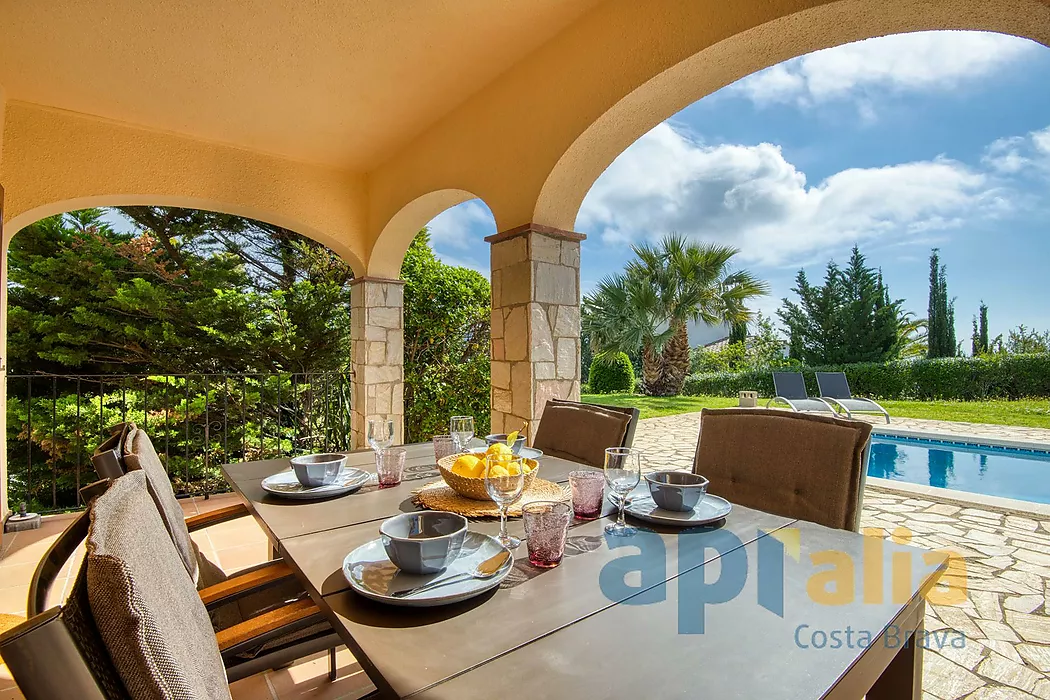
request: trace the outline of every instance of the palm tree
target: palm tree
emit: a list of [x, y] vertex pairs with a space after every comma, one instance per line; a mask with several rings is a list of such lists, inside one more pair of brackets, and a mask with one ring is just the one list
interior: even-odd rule
[[641, 244], [631, 247], [636, 256], [622, 273], [604, 278], [583, 302], [583, 332], [588, 335], [596, 358], [602, 360], [620, 352], [641, 353], [643, 379], [648, 395], [672, 395], [680, 393], [689, 370], [690, 354], [687, 325], [691, 320], [712, 324], [747, 322], [752, 314], [745, 305], [750, 299], [768, 293], [768, 285], [745, 271], [732, 271], [731, 260], [740, 251], [730, 246], [692, 242], [677, 234], [669, 234], [655, 245]]

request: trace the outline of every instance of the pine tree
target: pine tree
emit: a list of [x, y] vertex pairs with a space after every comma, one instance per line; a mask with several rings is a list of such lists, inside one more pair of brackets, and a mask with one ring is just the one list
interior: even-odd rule
[[979, 322], [979, 341], [982, 354], [990, 352], [988, 324], [988, 306], [982, 301], [979, 310], [980, 319]]
[[928, 358], [955, 357], [958, 351], [954, 319], [954, 299], [949, 301], [946, 280], [946, 268], [939, 260], [938, 249], [933, 248], [930, 257], [930, 281], [928, 311]]

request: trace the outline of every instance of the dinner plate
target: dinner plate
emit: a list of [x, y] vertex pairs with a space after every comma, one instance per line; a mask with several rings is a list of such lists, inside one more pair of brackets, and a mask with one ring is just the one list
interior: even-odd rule
[[390, 560], [379, 537], [353, 550], [343, 561], [343, 574], [354, 591], [367, 598], [392, 605], [412, 607], [431, 607], [451, 604], [475, 597], [499, 585], [513, 567], [514, 560], [512, 555], [492, 578], [484, 579], [469, 579], [434, 588], [404, 597], [392, 597], [394, 592], [412, 588], [440, 579], [474, 571], [478, 564], [506, 549], [493, 537], [468, 530], [459, 556], [442, 573], [427, 575], [409, 574], [398, 569]]
[[291, 470], [280, 472], [265, 478], [261, 483], [263, 490], [275, 496], [289, 499], [308, 500], [337, 497], [355, 491], [368, 482], [372, 474], [363, 470], [351, 467], [344, 467], [340, 472], [337, 478], [333, 483], [316, 487], [307, 487], [302, 485]]
[[702, 525], [718, 521], [726, 517], [732, 511], [732, 505], [725, 499], [708, 493], [692, 510], [683, 512], [666, 510], [659, 508], [648, 494], [636, 494], [629, 501], [625, 509], [626, 514], [650, 523], [683, 527], [690, 527]]
[[[518, 456], [527, 459], [538, 460], [543, 457], [543, 452], [538, 449], [524, 446], [520, 448]], [[484, 454], [488, 448], [487, 444], [478, 446], [468, 445], [467, 451], [473, 454]]]

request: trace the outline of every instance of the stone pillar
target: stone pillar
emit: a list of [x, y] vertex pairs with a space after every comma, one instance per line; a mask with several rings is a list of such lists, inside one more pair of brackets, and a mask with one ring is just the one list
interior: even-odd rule
[[403, 313], [403, 283], [399, 280], [377, 279], [364, 277], [351, 281], [351, 357], [354, 374], [352, 381], [352, 444], [355, 449], [367, 447], [367, 419], [375, 417], [393, 419], [395, 426], [395, 444], [402, 444], [404, 440], [403, 370], [404, 358]]
[[[7, 454], [6, 403], [7, 391], [6, 380], [8, 355], [7, 350], [7, 320], [8, 312], [7, 303], [8, 299], [7, 288], [7, 253], [9, 240], [3, 235], [3, 218], [4, 188], [0, 184], [0, 543], [3, 539], [3, 523], [8, 511], [7, 488], [8, 473]], [[0, 93], [0, 114], [4, 108], [4, 102]], [[0, 125], [2, 125], [2, 116], [0, 116]]]
[[518, 430], [526, 419], [530, 424], [530, 442], [533, 437], [547, 400], [553, 398], [578, 400], [580, 392], [580, 242], [586, 237], [582, 234], [534, 224], [529, 224], [485, 238], [491, 245], [492, 314], [491, 319], [491, 431], [498, 433]]

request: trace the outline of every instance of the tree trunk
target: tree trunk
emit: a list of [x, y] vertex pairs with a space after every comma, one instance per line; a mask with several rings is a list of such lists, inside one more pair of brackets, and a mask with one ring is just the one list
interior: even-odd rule
[[677, 395], [681, 393], [685, 380], [689, 373], [690, 365], [690, 349], [687, 325], [683, 322], [678, 322], [674, 328], [674, 334], [663, 350], [664, 380], [666, 395]]
[[642, 366], [642, 371], [645, 394], [653, 396], [659, 396], [664, 394], [658, 393], [662, 388], [663, 368], [663, 360], [660, 354], [655, 351], [651, 344], [646, 343], [642, 350], [641, 358]]

